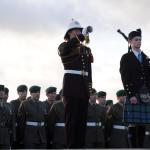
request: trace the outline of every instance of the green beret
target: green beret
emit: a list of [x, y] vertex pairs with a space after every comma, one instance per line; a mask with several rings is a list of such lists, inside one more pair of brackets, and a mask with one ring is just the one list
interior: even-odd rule
[[52, 93], [56, 92], [57, 88], [55, 87], [49, 87], [46, 89], [46, 93]]
[[96, 89], [92, 88], [92, 94], [96, 94]]
[[125, 90], [120, 90], [116, 92], [116, 96], [118, 97], [122, 96], [126, 96]]
[[97, 93], [97, 97], [101, 97], [106, 96], [106, 92], [102, 91], [100, 91]]
[[113, 100], [107, 100], [106, 102], [106, 106], [110, 104], [113, 104]]
[[17, 92], [22, 92], [27, 91], [27, 86], [25, 85], [19, 85], [17, 88]]
[[4, 85], [0, 85], [0, 91], [4, 91]]
[[8, 94], [9, 92], [9, 90], [6, 86], [4, 89], [5, 94]]
[[31, 93], [35, 93], [40, 92], [41, 88], [41, 87], [34, 85], [35, 86], [31, 86], [29, 90], [30, 92]]

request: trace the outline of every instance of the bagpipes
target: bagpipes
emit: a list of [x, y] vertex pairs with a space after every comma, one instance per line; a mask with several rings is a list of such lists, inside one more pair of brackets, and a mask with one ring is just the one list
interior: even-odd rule
[[[129, 38], [128, 40], [128, 37], [119, 29], [116, 31], [123, 36], [128, 43]], [[128, 44], [128, 51], [129, 53], [131, 49], [131, 45]], [[139, 32], [142, 33], [141, 29], [140, 28], [135, 30]]]

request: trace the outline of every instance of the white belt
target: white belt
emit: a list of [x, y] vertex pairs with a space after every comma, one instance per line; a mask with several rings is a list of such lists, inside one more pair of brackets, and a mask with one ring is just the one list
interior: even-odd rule
[[87, 122], [87, 126], [91, 127], [90, 126], [92, 127], [97, 126], [101, 126], [101, 122], [95, 123], [97, 122]]
[[150, 132], [149, 131], [145, 131], [145, 135], [150, 135]]
[[27, 120], [26, 125], [37, 126], [44, 126], [44, 122], [36, 122], [28, 121]]
[[88, 76], [88, 72], [83, 70], [82, 71], [74, 70], [64, 70], [65, 73], [74, 74], [86, 76]]
[[60, 127], [65, 127], [65, 123], [56, 123], [55, 126]]
[[124, 130], [128, 128], [125, 126], [117, 125], [113, 125], [114, 130], [115, 129], [119, 129]]

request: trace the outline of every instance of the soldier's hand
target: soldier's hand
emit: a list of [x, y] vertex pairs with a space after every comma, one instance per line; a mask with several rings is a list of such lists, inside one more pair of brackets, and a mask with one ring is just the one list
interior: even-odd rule
[[77, 35], [80, 41], [82, 42], [86, 39], [85, 38], [83, 34], [78, 34], [80, 35]]
[[131, 103], [132, 104], [136, 104], [137, 102], [137, 98], [134, 96], [129, 99]]

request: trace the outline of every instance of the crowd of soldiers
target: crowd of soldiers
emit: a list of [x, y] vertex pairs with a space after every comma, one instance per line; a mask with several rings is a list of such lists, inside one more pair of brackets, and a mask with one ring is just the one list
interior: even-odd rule
[[[61, 91], [56, 95], [57, 89], [56, 87], [49, 87], [45, 90], [47, 98], [45, 101], [40, 101], [40, 93], [41, 87], [34, 85], [29, 88], [30, 95], [28, 98], [27, 95], [28, 89], [26, 85], [19, 85], [17, 88], [18, 98], [9, 102], [7, 102], [9, 95], [9, 89], [4, 86], [5, 85], [0, 85], [0, 149], [9, 148], [20, 149], [24, 148], [29, 149], [39, 148], [43, 149], [47, 148], [49, 149], [54, 148], [59, 149], [66, 148], [66, 140], [65, 123], [64, 118], [65, 110], [62, 93]], [[113, 104], [113, 100], [106, 100], [107, 93], [103, 91], [97, 92], [93, 88], [90, 96], [88, 108], [87, 124], [86, 133], [85, 144], [85, 148], [131, 148], [130, 139], [129, 141], [130, 136], [128, 132], [128, 125], [122, 122], [123, 111], [123, 107], [126, 96], [124, 90], [120, 90], [116, 92], [117, 103]], [[145, 133], [144, 148], [150, 148], [150, 126], [147, 125]]]

